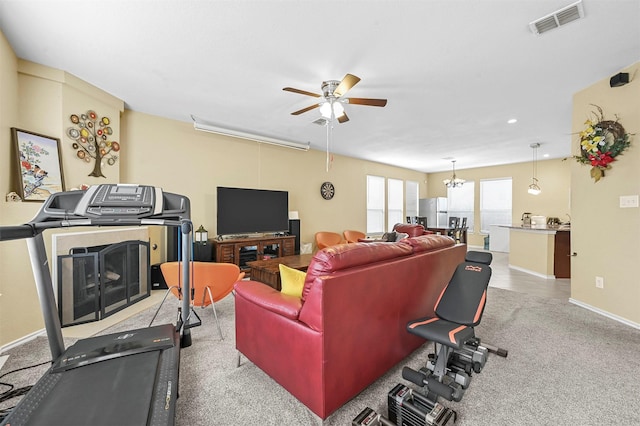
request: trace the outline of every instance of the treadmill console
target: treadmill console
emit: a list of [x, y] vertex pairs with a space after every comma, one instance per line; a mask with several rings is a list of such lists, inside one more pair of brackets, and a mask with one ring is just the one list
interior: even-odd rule
[[163, 197], [162, 190], [156, 187], [140, 185], [120, 184], [100, 184], [102, 185], [91, 186], [86, 192], [75, 208], [74, 214], [79, 216], [90, 217], [116, 216], [121, 217], [147, 217], [163, 213]]

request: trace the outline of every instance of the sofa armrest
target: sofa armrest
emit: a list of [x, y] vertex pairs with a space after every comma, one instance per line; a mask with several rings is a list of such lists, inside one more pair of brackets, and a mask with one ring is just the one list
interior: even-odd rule
[[285, 317], [293, 320], [297, 320], [302, 306], [302, 300], [294, 296], [284, 294], [263, 283], [249, 280], [247, 281], [239, 281], [234, 286], [236, 297], [241, 297], [265, 309]]

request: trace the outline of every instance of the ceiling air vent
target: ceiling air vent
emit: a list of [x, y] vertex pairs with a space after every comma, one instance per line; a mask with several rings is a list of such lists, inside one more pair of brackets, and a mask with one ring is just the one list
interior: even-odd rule
[[582, 0], [581, 0], [532, 22], [529, 25], [533, 33], [539, 35], [558, 27], [584, 17], [584, 12], [582, 4]]

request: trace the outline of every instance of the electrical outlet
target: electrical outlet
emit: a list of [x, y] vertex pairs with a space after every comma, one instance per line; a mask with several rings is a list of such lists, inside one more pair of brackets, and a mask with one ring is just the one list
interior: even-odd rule
[[629, 195], [627, 196], [620, 196], [619, 199], [619, 207], [622, 208], [635, 208], [639, 207], [639, 196], [637, 195]]
[[595, 279], [595, 284], [597, 288], [601, 288], [601, 290], [604, 286], [604, 278], [602, 277], [596, 276]]

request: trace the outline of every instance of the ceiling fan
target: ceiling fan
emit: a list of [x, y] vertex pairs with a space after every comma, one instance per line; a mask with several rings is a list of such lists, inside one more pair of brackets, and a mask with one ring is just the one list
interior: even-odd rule
[[360, 81], [360, 77], [347, 73], [341, 81], [333, 80], [324, 81], [321, 86], [322, 95], [290, 87], [282, 88], [287, 91], [323, 99], [318, 103], [291, 113], [293, 115], [299, 115], [319, 107], [323, 117], [315, 121], [315, 123], [322, 124], [326, 124], [336, 118], [340, 124], [350, 120], [344, 110], [343, 104], [351, 104], [383, 107], [387, 104], [387, 99], [355, 98], [347, 98], [342, 96]]

